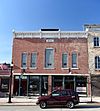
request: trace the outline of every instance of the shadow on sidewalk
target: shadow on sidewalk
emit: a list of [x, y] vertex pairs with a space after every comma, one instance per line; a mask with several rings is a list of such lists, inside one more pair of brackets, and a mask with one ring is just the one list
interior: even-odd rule
[[[92, 109], [99, 108], [100, 108], [100, 104], [92, 104], [88, 103], [90, 104], [83, 104], [79, 105], [79, 104], [74, 107], [73, 109], [91, 109], [92, 107]], [[53, 107], [49, 106], [45, 109], [49, 109], [60, 108], [64, 109], [67, 108], [66, 106], [51, 106]], [[69, 109], [70, 108], [68, 108], [68, 109]]]
[[94, 108], [100, 108], [100, 104], [89, 104], [91, 103], [84, 105], [79, 105], [75, 106], [75, 109], [86, 109], [89, 108], [87, 109]]

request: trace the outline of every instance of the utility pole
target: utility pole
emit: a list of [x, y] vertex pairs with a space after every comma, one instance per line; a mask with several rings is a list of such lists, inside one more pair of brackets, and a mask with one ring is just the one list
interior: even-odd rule
[[11, 94], [12, 90], [12, 80], [13, 72], [12, 74], [13, 67], [13, 63], [12, 62], [10, 68], [11, 68], [9, 81], [9, 98], [8, 103], [12, 103], [11, 99], [12, 93]]

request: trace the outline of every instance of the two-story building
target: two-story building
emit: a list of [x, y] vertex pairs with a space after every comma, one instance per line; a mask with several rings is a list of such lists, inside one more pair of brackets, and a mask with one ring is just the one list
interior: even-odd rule
[[86, 31], [88, 35], [87, 34], [88, 44], [88, 57], [89, 69], [88, 71], [92, 78], [91, 80], [92, 84], [92, 95], [96, 96], [100, 96], [100, 24], [96, 25], [98, 24], [85, 24], [84, 26]]
[[9, 90], [9, 83], [10, 71], [11, 73], [10, 68], [10, 64], [2, 63], [0, 65], [0, 97], [8, 96]]
[[23, 32], [14, 32], [13, 35], [13, 48], [12, 59], [14, 66], [13, 73], [14, 79], [13, 77], [14, 82], [13, 87], [13, 94], [16, 95], [28, 95], [26, 96], [33, 95], [39, 95], [50, 94], [52, 90], [59, 88], [68, 89], [72, 89], [78, 92], [79, 94], [84, 95], [90, 95], [90, 86], [89, 82], [88, 65], [88, 51], [87, 36], [87, 32], [83, 31], [61, 31], [58, 29], [41, 29], [41, 31]]

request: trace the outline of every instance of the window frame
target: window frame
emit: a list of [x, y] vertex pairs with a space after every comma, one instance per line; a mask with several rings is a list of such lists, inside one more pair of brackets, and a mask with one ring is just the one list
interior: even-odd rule
[[[72, 67], [71, 65], [72, 69], [77, 69], [78, 67], [78, 54], [76, 52], [72, 52]], [[73, 67], [73, 54], [76, 54], [76, 67]], [[74, 64], [75, 64], [75, 63], [74, 62]]]
[[[61, 65], [62, 69], [68, 69], [68, 53], [62, 53], [62, 63], [61, 61], [62, 64]], [[67, 54], [65, 55], [67, 55], [66, 58], [67, 56], [66, 61], [66, 65], [67, 63], [66, 67], [63, 67], [63, 55]]]
[[[32, 52], [31, 54], [30, 65], [30, 69], [36, 69], [37, 67], [37, 52]], [[35, 57], [36, 61], [35, 59], [36, 64], [35, 62], [35, 67], [32, 67], [32, 54], [36, 54], [36, 59]]]
[[[54, 55], [55, 49], [53, 48], [47, 48], [45, 49], [44, 58], [44, 69], [54, 69]], [[46, 67], [46, 50], [53, 50], [53, 67]]]
[[[27, 52], [22, 52], [21, 55], [21, 67], [22, 69], [26, 69], [27, 67], [27, 54], [28, 56]], [[23, 54], [26, 54], [26, 66], [24, 68], [23, 63]]]
[[[100, 56], [95, 56], [95, 68], [96, 70], [100, 70]], [[97, 58], [97, 59], [96, 60], [96, 58]]]
[[99, 37], [94, 37], [93, 40], [94, 45], [93, 43], [94, 47], [100, 47], [100, 41], [99, 43], [100, 39]]

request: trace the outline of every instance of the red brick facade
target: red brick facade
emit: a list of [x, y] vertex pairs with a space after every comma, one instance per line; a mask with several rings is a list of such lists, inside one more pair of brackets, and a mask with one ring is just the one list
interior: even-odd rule
[[[14, 93], [18, 93], [18, 95], [23, 94], [27, 92], [27, 96], [28, 95], [30, 91], [29, 88], [33, 91], [30, 92], [34, 92], [35, 89], [36, 91], [37, 89], [40, 94], [45, 93], [43, 94], [47, 93], [50, 94], [52, 90], [58, 87], [61, 88], [71, 88], [77, 91], [82, 92], [88, 95], [89, 93], [90, 95], [89, 89], [88, 91], [89, 86], [87, 77], [89, 76], [88, 73], [88, 53], [87, 42], [87, 38], [83, 36], [81, 37], [79, 37], [75, 35], [75, 37], [61, 37], [63, 38], [55, 37], [51, 38], [46, 37], [40, 38], [42, 37], [14, 37], [13, 42], [13, 53], [12, 58], [14, 66], [14, 89]], [[49, 69], [45, 68], [45, 51], [47, 48], [51, 48], [54, 49], [54, 68]], [[24, 51], [27, 55], [27, 66], [25, 70], [24, 76], [24, 80], [23, 78], [21, 84], [20, 82], [20, 76], [22, 73], [22, 69], [21, 65], [22, 59], [21, 61], [22, 53], [24, 53]], [[36, 68], [34, 69], [32, 69], [30, 65], [31, 63], [31, 54], [36, 51], [37, 55]], [[62, 55], [63, 53], [67, 53], [68, 62], [67, 60], [67, 62], [68, 64], [66, 68], [62, 68]], [[77, 55], [77, 68], [72, 68], [72, 54], [74, 51]], [[24, 87], [22, 94], [20, 87]], [[80, 81], [80, 77], [81, 79], [83, 81]], [[16, 90], [19, 89], [19, 91]], [[26, 85], [29, 84], [31, 85]], [[19, 74], [19, 78], [18, 76]], [[33, 86], [33, 90], [32, 88]], [[45, 88], [46, 86], [46, 90]]]
[[[21, 54], [24, 52], [26, 52], [28, 56], [27, 59], [27, 67], [26, 72], [33, 73], [44, 73], [65, 74], [69, 73], [68, 72], [67, 68], [66, 70], [62, 69], [62, 53], [66, 53], [67, 51], [68, 57], [68, 68], [71, 68], [72, 60], [72, 52], [76, 52], [78, 56], [78, 69], [71, 69], [73, 75], [74, 74], [88, 74], [88, 66], [87, 43], [87, 39], [85, 38], [78, 38], [70, 39], [72, 38], [64, 39], [54, 39], [54, 42], [52, 43], [46, 43], [46, 39], [42, 39], [24, 38], [15, 38], [13, 42], [13, 62], [15, 66], [15, 71], [16, 73], [21, 71]], [[44, 65], [45, 57], [45, 49], [47, 48], [53, 48], [54, 50], [54, 69], [45, 69]], [[37, 52], [37, 69], [30, 69], [30, 63], [31, 53], [33, 52]]]

